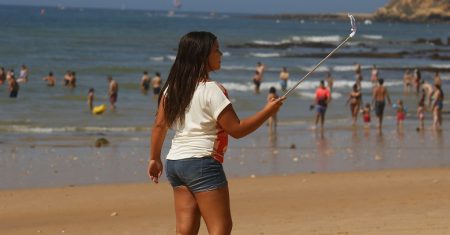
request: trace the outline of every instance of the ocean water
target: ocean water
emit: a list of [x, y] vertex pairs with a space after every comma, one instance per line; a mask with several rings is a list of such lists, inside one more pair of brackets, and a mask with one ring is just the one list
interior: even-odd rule
[[[290, 73], [290, 88], [351, 32], [349, 22], [293, 21], [263, 20], [244, 15], [176, 12], [173, 16], [166, 12], [127, 10], [105, 10], [97, 9], [21, 7], [0, 6], [0, 66], [18, 73], [23, 63], [29, 67], [29, 83], [21, 84], [18, 99], [8, 99], [7, 85], [0, 86], [0, 151], [3, 170], [8, 169], [17, 157], [25, 161], [32, 155], [51, 156], [56, 159], [78, 159], [82, 156], [94, 154], [99, 157], [112, 156], [136, 155], [140, 162], [146, 162], [150, 129], [153, 122], [156, 104], [152, 94], [142, 94], [138, 87], [143, 70], [147, 70], [152, 75], [159, 71], [165, 79], [176, 55], [176, 50], [180, 37], [190, 31], [210, 31], [217, 35], [223, 52], [222, 69], [211, 74], [212, 78], [222, 83], [229, 92], [233, 105], [240, 117], [248, 116], [264, 106], [269, 87], [274, 86], [279, 89], [278, 77], [281, 67], [287, 67]], [[403, 94], [402, 76], [405, 68], [423, 68], [422, 77], [431, 82], [433, 69], [440, 70], [445, 93], [450, 84], [449, 64], [450, 46], [446, 43], [450, 35], [448, 24], [358, 23], [359, 29], [357, 35], [296, 89], [286, 102], [279, 114], [280, 126], [303, 125], [307, 128], [311, 125], [315, 114], [309, 108], [319, 81], [324, 78], [326, 72], [330, 72], [334, 78], [333, 100], [327, 113], [327, 121], [345, 126], [350, 125], [349, 109], [344, 105], [355, 79], [353, 68], [356, 62], [362, 64], [364, 80], [363, 85], [363, 102], [371, 102], [370, 67], [376, 63], [393, 100], [402, 99], [409, 108], [407, 120], [415, 120], [416, 94]], [[94, 116], [90, 114], [87, 104], [87, 93], [89, 88], [95, 88], [95, 105], [108, 103], [106, 78], [110, 74], [119, 84], [119, 94], [116, 111], [109, 110], [102, 115]], [[267, 68], [259, 95], [254, 95], [251, 80], [257, 61], [264, 63]], [[77, 88], [65, 89], [61, 83], [65, 70], [74, 70], [77, 74]], [[115, 139], [117, 148], [102, 150], [91, 148], [95, 139], [101, 137]], [[49, 88], [42, 79], [51, 70], [57, 78], [57, 86]], [[416, 42], [419, 38], [443, 40], [444, 45]], [[402, 55], [397, 58], [384, 58], [379, 56], [383, 54]], [[438, 54], [445, 58], [433, 59], [433, 54]], [[387, 110], [387, 116], [393, 116], [395, 112]], [[29, 171], [16, 165], [22, 171]]]

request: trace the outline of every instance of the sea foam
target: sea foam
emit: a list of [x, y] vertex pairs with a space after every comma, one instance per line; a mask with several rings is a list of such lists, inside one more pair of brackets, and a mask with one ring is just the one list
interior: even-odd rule
[[250, 55], [254, 57], [265, 58], [275, 57], [279, 57], [281, 56], [280, 53], [272, 52], [274, 53], [250, 53]]
[[368, 35], [364, 34], [360, 36], [363, 38], [373, 40], [379, 40], [383, 39], [383, 36], [381, 35]]

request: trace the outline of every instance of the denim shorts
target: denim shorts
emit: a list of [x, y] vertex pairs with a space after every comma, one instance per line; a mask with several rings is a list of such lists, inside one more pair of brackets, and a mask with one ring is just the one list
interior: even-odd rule
[[191, 192], [199, 192], [215, 190], [216, 189], [227, 186], [227, 180], [221, 163], [211, 157], [203, 157], [201, 158], [192, 158], [177, 160], [166, 160], [166, 175], [172, 187], [187, 186]]
[[327, 106], [317, 105], [317, 113], [318, 113], [322, 114], [326, 112], [327, 108]]

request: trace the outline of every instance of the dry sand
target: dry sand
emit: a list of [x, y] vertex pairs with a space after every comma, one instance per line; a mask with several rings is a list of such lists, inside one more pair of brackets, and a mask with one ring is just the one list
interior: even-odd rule
[[[450, 234], [450, 168], [437, 169], [394, 170], [350, 173], [328, 173], [262, 177], [230, 180], [230, 188], [234, 226], [232, 234], [397, 234]], [[171, 188], [166, 182], [157, 185], [149, 184], [101, 185], [44, 189], [6, 190], [0, 191], [0, 234], [10, 235], [23, 234], [96, 234], [174, 234], [174, 226], [175, 222]], [[199, 234], [207, 234], [204, 223]]]

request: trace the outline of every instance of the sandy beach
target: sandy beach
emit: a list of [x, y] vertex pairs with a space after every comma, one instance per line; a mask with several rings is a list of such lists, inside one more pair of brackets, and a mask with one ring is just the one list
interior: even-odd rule
[[[229, 181], [234, 225], [233, 234], [397, 234], [450, 234], [450, 227], [448, 220], [450, 213], [450, 168], [432, 168], [428, 169], [392, 170], [345, 173], [309, 173], [284, 176], [275, 176], [233, 179]], [[16, 235], [25, 234], [174, 234], [175, 222], [171, 189], [167, 182], [158, 185], [150, 184], [132, 184], [83, 186], [43, 189], [9, 190], [0, 191], [0, 230], [2, 234]], [[208, 234], [203, 223], [199, 234]]]
[[[37, 7], [1, 5], [0, 10], [0, 25], [4, 33], [1, 66], [19, 75], [22, 63], [29, 67], [29, 82], [20, 84], [19, 97], [11, 100], [7, 84], [0, 87], [0, 235], [60, 234], [101, 235], [175, 234], [175, 215], [171, 188], [164, 175], [159, 185], [151, 184], [146, 175], [150, 134], [157, 106], [152, 90], [144, 93], [140, 87], [143, 70], [152, 75], [159, 71], [166, 79], [175, 60], [177, 43], [184, 32], [199, 30], [212, 30], [218, 36], [223, 54], [220, 70], [211, 75], [212, 80], [223, 83], [240, 118], [248, 117], [266, 105], [270, 87], [280, 88], [279, 74], [282, 67], [286, 67], [290, 73], [288, 88], [292, 87], [349, 34], [349, 22], [312, 20], [293, 21], [282, 19], [260, 20], [248, 15], [192, 12], [170, 15], [163, 11], [67, 8], [63, 10]], [[265, 125], [243, 139], [229, 139], [224, 168], [229, 180], [232, 212], [234, 223], [233, 234], [254, 235], [304, 234], [309, 235], [378, 234], [407, 235], [446, 235], [450, 234], [450, 118], [449, 103], [450, 71], [449, 62], [450, 44], [447, 24], [428, 24], [380, 22], [366, 23], [363, 16], [357, 16], [360, 30], [356, 36], [300, 85], [285, 103], [279, 113], [277, 131], [272, 133]], [[397, 110], [390, 105], [386, 107], [382, 132], [377, 131], [375, 113], [367, 126], [359, 115], [357, 125], [352, 125], [349, 107], [346, 102], [355, 80], [355, 63], [361, 64], [364, 77], [361, 87], [364, 104], [372, 101], [371, 67], [376, 65], [394, 103], [401, 100], [408, 109], [403, 125], [397, 126]], [[404, 71], [421, 69], [421, 79], [433, 84], [436, 70], [440, 72], [445, 98], [442, 130], [433, 130], [431, 112], [425, 112], [425, 129], [418, 129], [417, 109], [420, 93], [404, 91]], [[334, 79], [331, 103], [328, 107], [324, 131], [314, 125], [316, 111], [310, 108], [318, 85], [329, 71]], [[108, 84], [105, 79], [110, 74], [121, 86], [116, 110], [109, 109], [101, 115], [92, 115], [86, 101], [89, 88], [96, 88], [94, 105], [109, 104]], [[255, 94], [252, 79], [258, 60], [267, 65], [260, 94]], [[63, 86], [63, 77], [68, 69], [77, 73], [77, 88]], [[41, 79], [52, 71], [57, 78], [56, 86], [50, 87]], [[166, 156], [170, 147], [171, 132], [165, 142], [161, 157]], [[208, 234], [204, 223], [199, 234]], [[96, 146], [98, 140], [106, 140], [104, 146]]]

